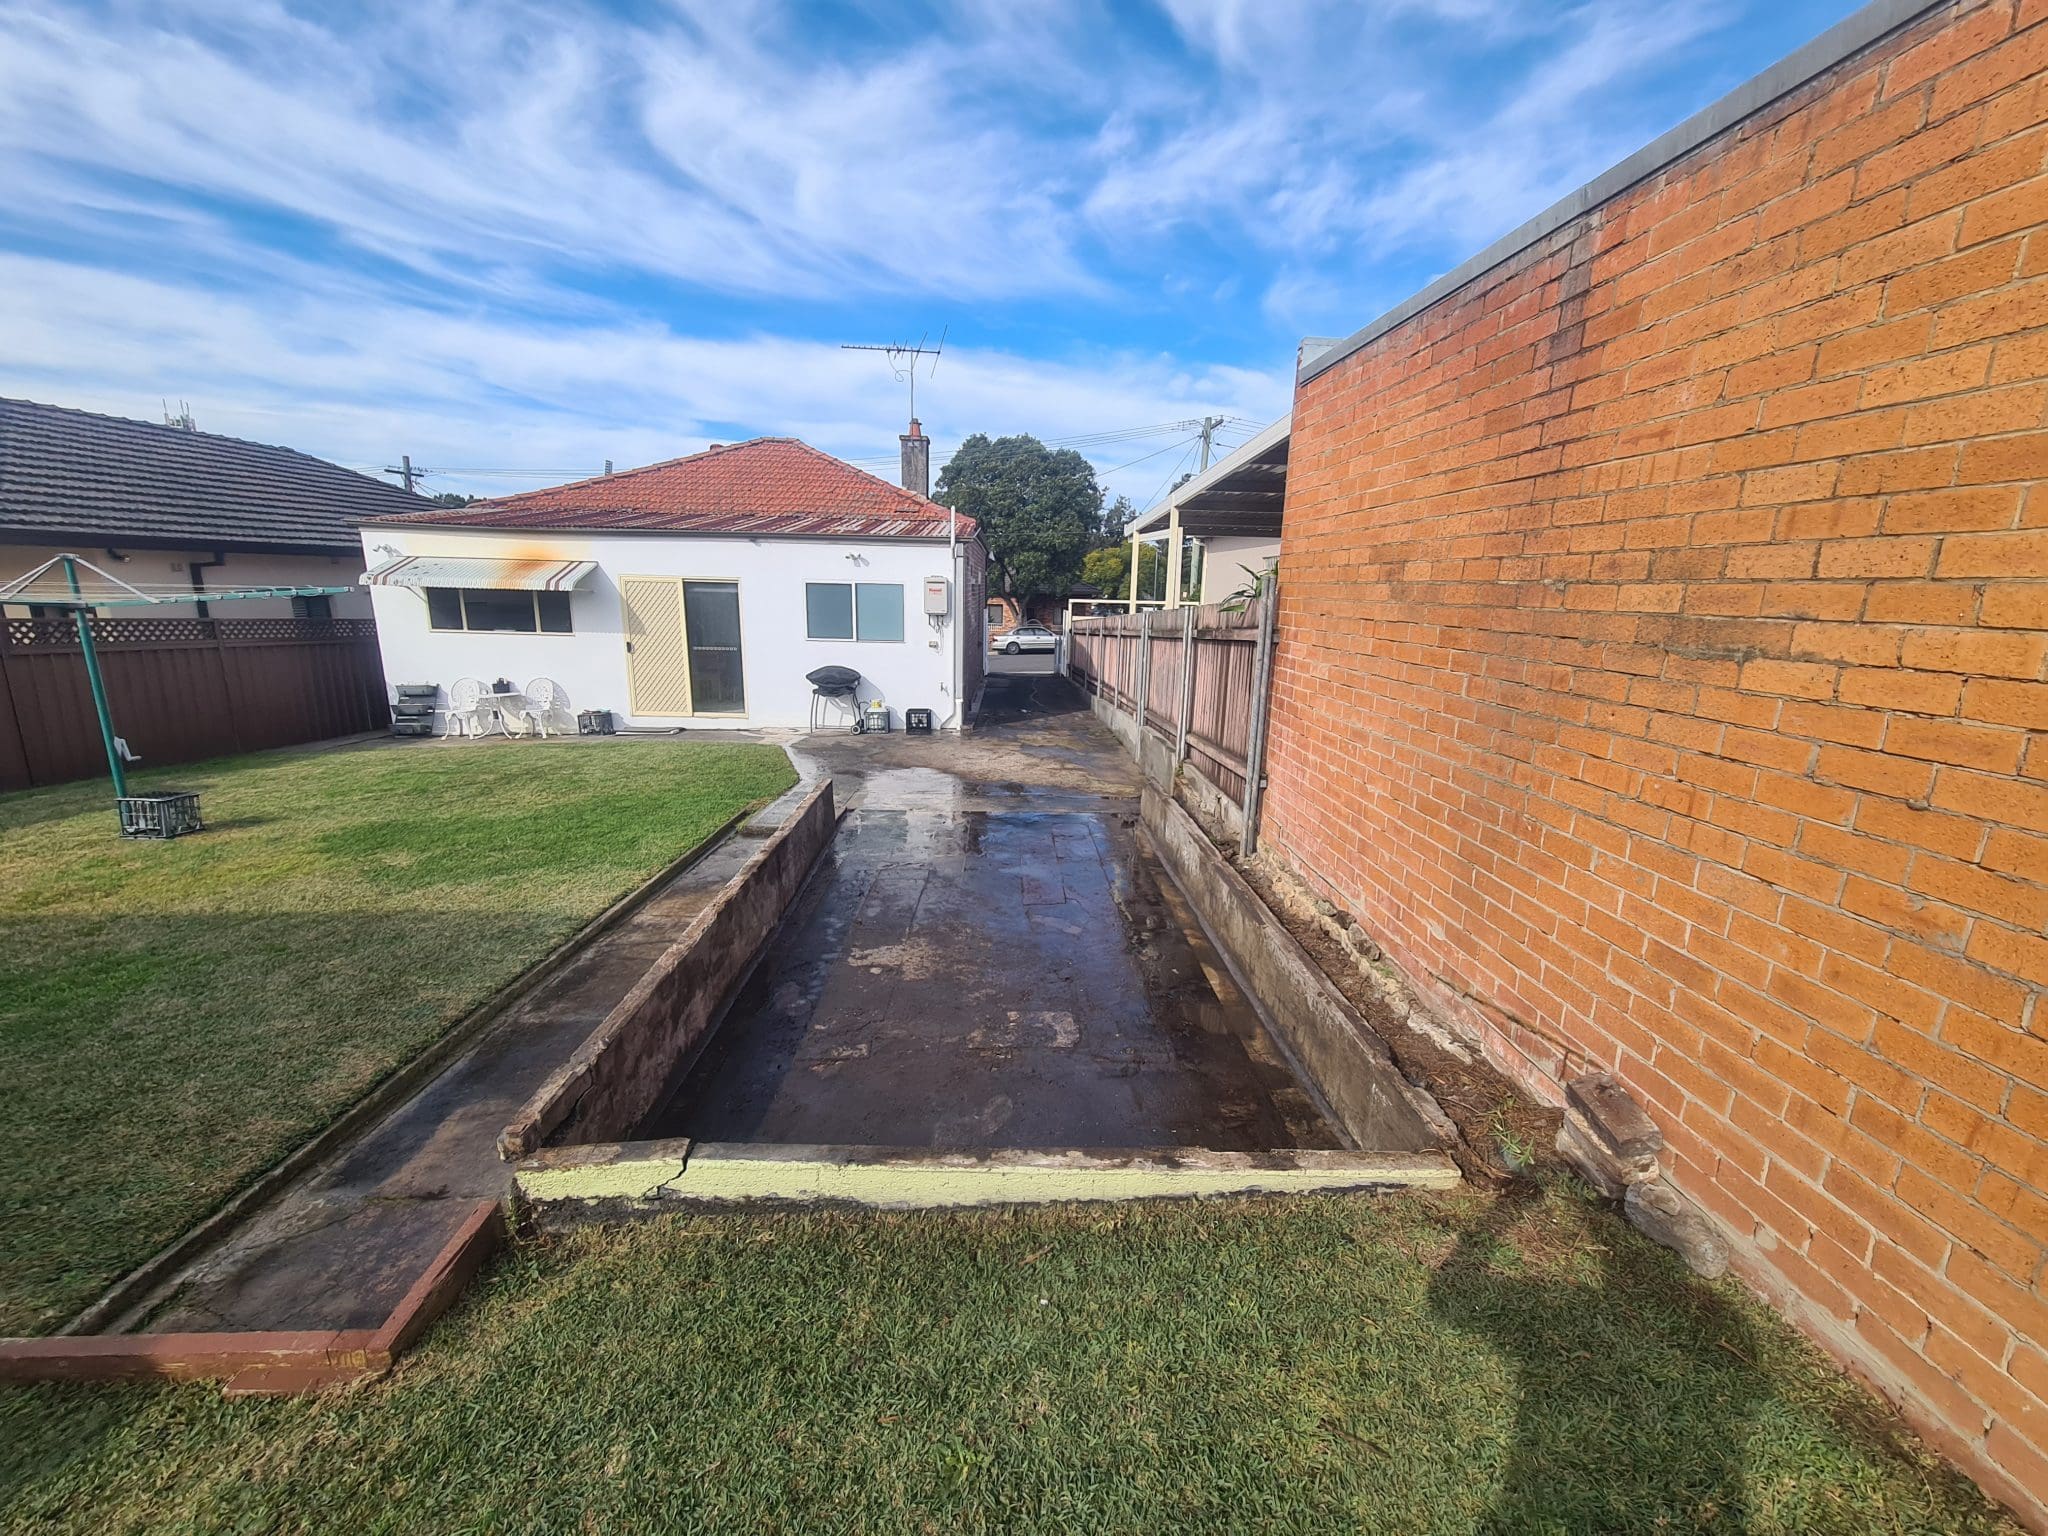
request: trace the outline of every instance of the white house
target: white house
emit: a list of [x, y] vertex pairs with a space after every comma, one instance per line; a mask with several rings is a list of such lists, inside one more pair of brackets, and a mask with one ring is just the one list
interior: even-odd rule
[[[554, 682], [572, 711], [611, 710], [623, 725], [651, 727], [809, 726], [815, 693], [806, 675], [828, 665], [857, 670], [859, 701], [883, 700], [897, 730], [907, 709], [929, 709], [937, 729], [960, 729], [981, 685], [985, 558], [973, 521], [927, 499], [929, 441], [914, 420], [902, 440], [906, 490], [791, 438], [763, 438], [529, 494], [375, 520], [362, 529], [370, 589], [388, 683], [452, 685], [461, 679]], [[844, 703], [827, 706], [824, 723], [844, 727], [850, 718]]]

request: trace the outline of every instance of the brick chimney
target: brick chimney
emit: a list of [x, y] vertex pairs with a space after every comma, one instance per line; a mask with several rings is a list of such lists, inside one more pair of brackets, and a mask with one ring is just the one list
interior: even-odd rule
[[920, 422], [913, 416], [906, 433], [899, 436], [901, 448], [901, 484], [904, 489], [928, 500], [930, 493], [930, 440], [922, 434]]

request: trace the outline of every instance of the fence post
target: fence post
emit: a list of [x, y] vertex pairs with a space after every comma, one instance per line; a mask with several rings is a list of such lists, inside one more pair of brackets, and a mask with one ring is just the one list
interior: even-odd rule
[[1265, 737], [1269, 718], [1268, 693], [1270, 688], [1277, 608], [1277, 578], [1268, 584], [1263, 599], [1256, 654], [1250, 717], [1246, 751], [1246, 778], [1241, 846], [1242, 855], [1249, 858], [1256, 850], [1262, 783]]
[[1146, 610], [1139, 615], [1137, 642], [1137, 662], [1135, 688], [1136, 719], [1140, 741], [1145, 728], [1149, 703], [1151, 660], [1151, 629], [1152, 611]]
[[232, 751], [238, 754], [246, 750], [241, 737], [241, 708], [233, 680], [233, 670], [230, 666], [219, 621], [208, 618], [197, 621], [207, 627], [212, 644], [211, 649], [220, 683], [221, 694], [228, 719], [228, 733]]
[[26, 732], [22, 728], [7, 657], [12, 645], [4, 617], [0, 617], [0, 790], [8, 791], [35, 787], [36, 781], [31, 772]]
[[1191, 726], [1194, 687], [1196, 674], [1197, 617], [1200, 611], [1199, 607], [1182, 607], [1181, 680], [1174, 763], [1177, 767], [1186, 761], [1188, 736]]

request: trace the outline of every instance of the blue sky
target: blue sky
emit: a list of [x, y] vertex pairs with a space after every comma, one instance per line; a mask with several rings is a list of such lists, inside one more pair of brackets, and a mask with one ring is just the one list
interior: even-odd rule
[[[1053, 441], [1216, 414], [1262, 422], [1285, 410], [1298, 339], [1348, 332], [1853, 10], [1850, 0], [1253, 0], [652, 3], [280, 4], [268, 0], [0, 1], [0, 392], [141, 417], [184, 398], [202, 426], [372, 467], [409, 453], [446, 489], [505, 491], [765, 433], [792, 433], [856, 460], [892, 460], [905, 394], [882, 360], [837, 345], [947, 336], [946, 356], [919, 388], [920, 412], [941, 453], [967, 431], [1032, 432]], [[1185, 432], [1089, 445], [1110, 486], [1145, 504], [1186, 460]]]

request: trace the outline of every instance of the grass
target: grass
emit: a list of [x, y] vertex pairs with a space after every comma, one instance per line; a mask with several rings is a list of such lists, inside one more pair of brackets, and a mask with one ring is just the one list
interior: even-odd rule
[[318, 1399], [228, 1401], [210, 1386], [0, 1390], [0, 1503], [17, 1529], [64, 1531], [1152, 1532], [1181, 1531], [2015, 1533], [1962, 1481], [1901, 1436], [1887, 1413], [1730, 1282], [1708, 1287], [1595, 1204], [1558, 1190], [1517, 1204], [1484, 1197], [1314, 1198], [986, 1213], [724, 1215], [673, 1218], [516, 1248], [390, 1380]]
[[10, 1100], [0, 1131], [0, 1334], [47, 1331], [326, 1123], [581, 924], [747, 806], [783, 790], [795, 777], [779, 749], [747, 745], [570, 742], [252, 756], [138, 776], [138, 785], [199, 789], [210, 830], [172, 843], [122, 842], [103, 782], [0, 797], [0, 1042], [8, 1064]]

